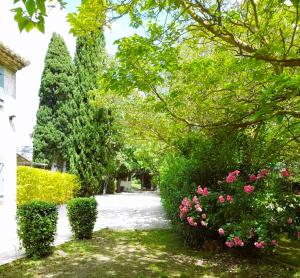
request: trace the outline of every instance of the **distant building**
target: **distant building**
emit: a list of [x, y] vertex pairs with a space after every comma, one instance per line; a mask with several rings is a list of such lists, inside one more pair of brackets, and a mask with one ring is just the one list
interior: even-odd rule
[[38, 168], [45, 168], [43, 169], [47, 168], [48, 165], [47, 164], [39, 163], [34, 162], [29, 159], [23, 155], [22, 155], [18, 153], [17, 154], [17, 165], [20, 166], [28, 166]]

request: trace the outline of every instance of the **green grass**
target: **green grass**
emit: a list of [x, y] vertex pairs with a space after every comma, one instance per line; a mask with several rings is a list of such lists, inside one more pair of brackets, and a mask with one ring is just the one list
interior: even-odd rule
[[106, 229], [95, 233], [92, 240], [82, 241], [73, 241], [65, 244], [56, 249], [53, 255], [45, 259], [36, 261], [24, 259], [0, 267], [0, 278], [10, 277], [14, 278], [23, 277], [61, 277], [65, 278], [72, 277], [97, 277], [101, 278], [110, 277], [126, 278], [167, 277], [180, 277], [184, 278], [201, 277], [265, 277], [300, 277], [299, 267], [300, 261], [300, 252], [299, 246], [294, 248], [289, 242], [286, 246], [292, 254], [292, 260], [287, 261], [293, 268], [284, 266], [275, 259], [281, 260], [291, 255], [283, 252], [279, 257], [274, 256], [275, 261], [271, 261], [266, 258], [262, 259], [253, 259], [239, 258], [226, 252], [219, 254], [208, 255], [196, 250], [191, 250], [181, 245], [181, 240], [176, 233], [170, 230], [134, 231], [123, 231], [115, 232]]

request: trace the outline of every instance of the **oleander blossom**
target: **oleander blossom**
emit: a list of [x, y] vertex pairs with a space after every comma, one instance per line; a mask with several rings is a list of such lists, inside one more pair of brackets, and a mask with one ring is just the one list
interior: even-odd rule
[[194, 227], [198, 225], [197, 224], [194, 220], [193, 217], [187, 217], [187, 222], [188, 220], [189, 225], [194, 226]]
[[259, 249], [263, 249], [265, 246], [265, 242], [263, 241], [258, 241], [260, 242], [256, 242], [255, 241], [254, 246]]
[[293, 220], [290, 216], [287, 220], [288, 225], [289, 224], [292, 224], [293, 222]]
[[260, 170], [259, 174], [261, 174], [263, 176], [267, 176], [269, 172], [269, 170], [267, 169], [263, 169], [261, 170]]
[[254, 175], [250, 175], [249, 179], [251, 183], [252, 182], [255, 182], [257, 179], [258, 178]]
[[198, 186], [196, 192], [197, 190], [197, 194], [202, 195], [203, 194], [203, 190], [200, 185]]
[[254, 186], [249, 185], [245, 185], [247, 186], [244, 186], [244, 190], [246, 193], [250, 193], [254, 191]]
[[223, 228], [219, 228], [218, 231], [218, 232], [220, 236], [224, 236], [225, 233]]
[[277, 241], [275, 240], [271, 240], [271, 243], [269, 243], [273, 246], [276, 245]]
[[193, 201], [195, 204], [199, 204], [199, 200], [198, 200], [197, 196], [195, 196], [193, 197]]
[[232, 202], [233, 200], [233, 196], [232, 195], [228, 195], [227, 194], [226, 199], [228, 202]]
[[283, 177], [289, 177], [290, 175], [289, 171], [285, 168], [284, 167], [281, 171], [282, 178]]
[[207, 196], [208, 194], [208, 189], [205, 187], [203, 190], [203, 196]]
[[200, 222], [202, 226], [207, 227], [208, 224], [204, 221], [202, 221]]
[[186, 198], [188, 197], [184, 197], [179, 207], [179, 212], [180, 210], [179, 216], [181, 219], [185, 219], [187, 215], [187, 214], [192, 207], [192, 203], [191, 201]]
[[244, 242], [238, 237], [236, 235], [233, 239], [234, 245], [237, 246], [243, 247], [244, 246]]
[[196, 204], [195, 206], [195, 210], [198, 212], [202, 212], [202, 209], [199, 204]]
[[228, 183], [232, 183], [236, 181], [236, 177], [232, 175], [229, 174], [226, 178], [226, 182]]
[[221, 203], [224, 203], [225, 201], [224, 195], [223, 197], [222, 195], [218, 197], [218, 201]]
[[225, 244], [227, 247], [232, 248], [234, 246], [234, 242], [230, 241], [226, 241], [228, 242], [225, 242]]

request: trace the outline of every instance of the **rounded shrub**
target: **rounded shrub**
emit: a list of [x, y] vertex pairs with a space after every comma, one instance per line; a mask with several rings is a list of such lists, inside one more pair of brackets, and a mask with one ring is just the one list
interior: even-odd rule
[[38, 258], [46, 256], [50, 254], [52, 250], [52, 246], [55, 238], [58, 215], [58, 210], [55, 204], [50, 203], [42, 201], [33, 201], [19, 207], [17, 212], [18, 232], [19, 237], [21, 242], [21, 245], [25, 248], [26, 254], [29, 257]]
[[97, 203], [95, 198], [91, 197], [90, 198], [86, 197], [79, 197], [81, 198], [76, 198], [69, 201], [67, 205], [68, 212], [68, 216], [72, 230], [75, 235], [75, 238], [80, 239], [88, 239], [92, 237], [94, 227], [97, 217]]

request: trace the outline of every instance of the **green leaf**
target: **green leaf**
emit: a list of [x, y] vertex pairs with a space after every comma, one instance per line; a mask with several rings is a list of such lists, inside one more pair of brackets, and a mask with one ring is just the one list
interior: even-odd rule
[[25, 5], [26, 7], [26, 9], [28, 13], [30, 16], [31, 17], [32, 17], [34, 13], [35, 13], [37, 9], [36, 10], [36, 5], [34, 0], [27, 0]]
[[36, 0], [36, 5], [38, 10], [39, 9], [41, 13], [41, 14], [45, 15], [46, 13], [46, 11], [45, 0]]
[[44, 17], [40, 16], [39, 19], [39, 20], [36, 25], [37, 29], [41, 32], [44, 33], [45, 31], [45, 26]]
[[21, 17], [16, 15], [15, 18], [17, 21], [20, 32], [22, 32], [26, 27], [29, 21], [29, 19], [25, 17]]

